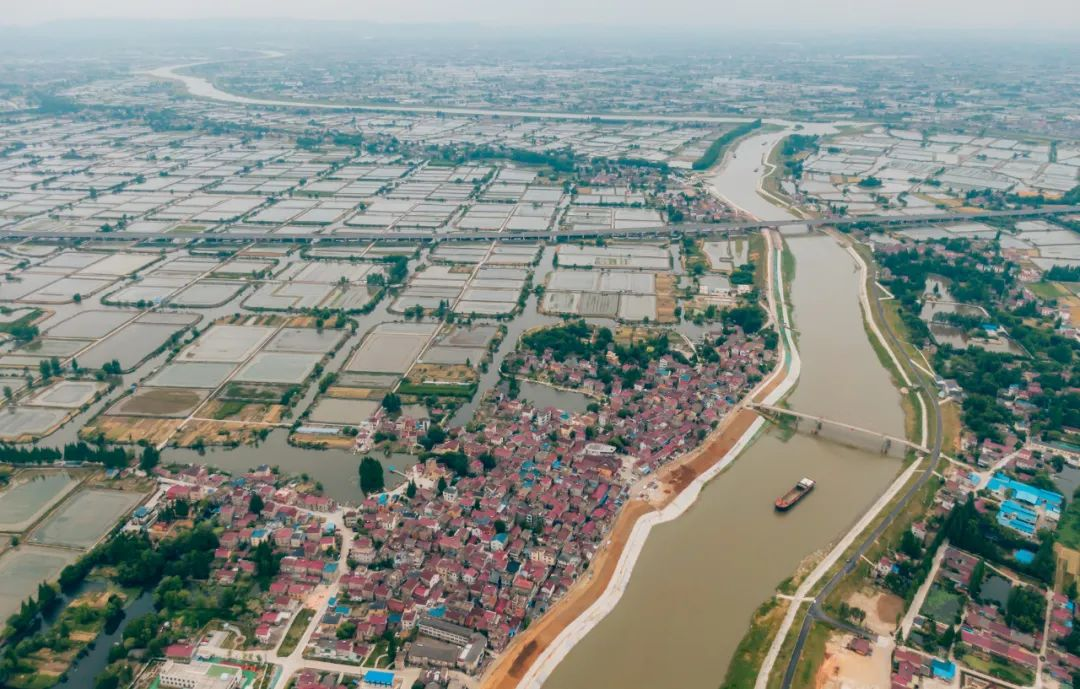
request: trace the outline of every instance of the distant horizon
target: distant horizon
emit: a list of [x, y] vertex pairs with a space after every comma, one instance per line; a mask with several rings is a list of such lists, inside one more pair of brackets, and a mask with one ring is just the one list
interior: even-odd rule
[[311, 0], [301, 4], [279, 0], [156, 0], [153, 4], [131, 0], [99, 0], [89, 5], [82, 0], [55, 0], [47, 3], [17, 3], [0, 16], [0, 27], [40, 27], [66, 22], [182, 21], [187, 22], [339, 22], [381, 25], [465, 25], [538, 29], [595, 27], [599, 29], [732, 30], [845, 33], [944, 30], [967, 32], [987, 31], [1046, 32], [1057, 34], [1080, 29], [1080, 4], [1072, 0], [1030, 0], [1024, 4], [1008, 0], [908, 0], [902, 4], [891, 0], [814, 0], [718, 0], [708, 4], [693, 0], [670, 0], [662, 5], [642, 0], [549, 0], [543, 4], [518, 0], [401, 0], [394, 4], [373, 1]]
[[[839, 27], [808, 32], [785, 27], [750, 26], [743, 28], [714, 25], [565, 23], [553, 24], [490, 22], [478, 19], [409, 22], [388, 20], [218, 16], [169, 19], [148, 17], [90, 18], [62, 18], [30, 23], [0, 22], [0, 33], [7, 38], [37, 40], [53, 36], [74, 43], [92, 44], [100, 40], [139, 43], [159, 37], [175, 38], [200, 32], [196, 38], [227, 41], [239, 48], [248, 31], [254, 43], [281, 38], [345, 37], [360, 44], [373, 39], [413, 38], [413, 31], [438, 40], [458, 40], [479, 43], [513, 42], [525, 38], [574, 41], [588, 36], [611, 43], [627, 40], [661, 43], [684, 41], [686, 49], [723, 51], [726, 47], [753, 44], [764, 51], [771, 46], [798, 48], [842, 43], [856, 54], [876, 54], [877, 49], [889, 55], [917, 56], [924, 48], [961, 47], [1008, 45], [1048, 48], [1080, 46], [1080, 27], [1058, 26], [1051, 29], [993, 27], [964, 29], [936, 26], [909, 26]], [[347, 32], [368, 28], [371, 33], [351, 35]], [[17, 50], [16, 43], [6, 47]]]

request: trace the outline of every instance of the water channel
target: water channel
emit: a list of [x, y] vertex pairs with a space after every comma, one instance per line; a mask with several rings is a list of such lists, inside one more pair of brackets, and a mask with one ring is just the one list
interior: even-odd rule
[[[546, 689], [590, 689], [597, 686], [678, 687], [685, 689], [715, 689], [723, 680], [728, 664], [757, 606], [769, 598], [782, 580], [794, 573], [802, 559], [824, 548], [856, 520], [896, 475], [900, 463], [880, 455], [797, 434], [785, 442], [776, 435], [763, 435], [722, 475], [708, 485], [688, 513], [653, 530], [619, 604], [558, 666], [544, 685]], [[796, 229], [786, 238], [797, 264], [790, 297], [803, 367], [800, 381], [788, 400], [793, 408], [896, 434], [903, 434], [903, 417], [898, 394], [867, 339], [858, 302], [858, 274], [852, 258], [829, 237], [799, 235]], [[764, 200], [755, 189], [769, 151], [787, 133], [773, 132], [747, 138], [711, 183], [721, 195], [753, 214], [766, 219], [789, 219], [787, 211]], [[804, 475], [817, 479], [818, 489], [791, 513], [779, 514], [772, 509], [773, 500]]]

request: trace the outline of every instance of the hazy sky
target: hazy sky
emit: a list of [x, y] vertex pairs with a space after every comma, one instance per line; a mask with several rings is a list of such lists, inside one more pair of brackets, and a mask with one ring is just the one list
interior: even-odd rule
[[1080, 28], [1080, 0], [538, 0], [0, 0], [0, 23], [30, 24], [54, 20], [97, 18], [197, 19], [202, 18], [294, 18], [388, 22], [473, 22], [534, 25], [587, 24], [678, 25], [753, 28], [780, 27], [786, 29], [843, 30], [856, 28], [981, 28], [1061, 31]]

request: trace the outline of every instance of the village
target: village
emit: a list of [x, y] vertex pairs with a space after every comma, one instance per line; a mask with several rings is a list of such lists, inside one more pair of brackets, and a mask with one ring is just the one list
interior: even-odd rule
[[[691, 364], [681, 351], [664, 351], [668, 336], [620, 345], [608, 331], [570, 323], [547, 332], [566, 333], [591, 353], [564, 357], [547, 347], [537, 352], [525, 344], [509, 365], [519, 378], [566, 386], [605, 400], [580, 414], [536, 406], [510, 396], [508, 382], [488, 394], [470, 427], [452, 429], [397, 489], [369, 496], [357, 508], [345, 507], [267, 469], [231, 476], [200, 466], [155, 469], [163, 488], [153, 509], [140, 508], [126, 527], [157, 541], [193, 524], [191, 514], [207, 514], [218, 535], [209, 574], [211, 584], [226, 587], [252, 577], [266, 583], [253, 612], [212, 632], [182, 637], [163, 648], [162, 677], [214, 660], [233, 659], [277, 663], [290, 670], [311, 660], [351, 669], [374, 685], [397, 672], [413, 678], [422, 670], [433, 679], [469, 681], [519, 632], [567, 592], [588, 567], [625, 499], [646, 486], [655, 469], [697, 446], [769, 367], [772, 355], [760, 337], [747, 337], [736, 327], [718, 331], [695, 347], [715, 352], [708, 363]], [[624, 388], [621, 377], [604, 384], [597, 376], [597, 360], [621, 376], [632, 374], [635, 381]]]

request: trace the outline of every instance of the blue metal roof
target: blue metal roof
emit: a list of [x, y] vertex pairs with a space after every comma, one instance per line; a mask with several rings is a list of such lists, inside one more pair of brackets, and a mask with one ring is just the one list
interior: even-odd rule
[[365, 683], [382, 686], [392, 686], [394, 679], [394, 673], [386, 671], [376, 670], [367, 670], [363, 676], [363, 680]]
[[932, 671], [935, 676], [945, 680], [950, 681], [955, 677], [956, 671], [956, 667], [954, 663], [944, 660], [934, 659], [932, 662]]
[[988, 483], [987, 488], [992, 491], [1004, 490], [1011, 491], [1015, 500], [1048, 509], [1058, 511], [1062, 508], [1065, 499], [1061, 494], [1051, 491], [1040, 489], [1008, 477], [999, 473], [994, 476]]

